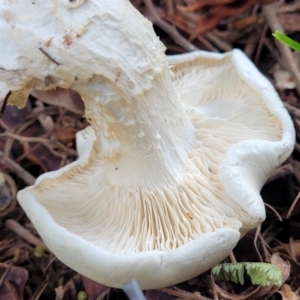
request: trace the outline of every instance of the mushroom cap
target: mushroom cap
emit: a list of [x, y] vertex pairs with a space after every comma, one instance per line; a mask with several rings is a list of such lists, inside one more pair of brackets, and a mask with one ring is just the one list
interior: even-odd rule
[[105, 285], [121, 288], [131, 279], [135, 278], [143, 290], [168, 286], [189, 279], [207, 270], [225, 258], [245, 232], [261, 223], [265, 217], [264, 205], [259, 193], [269, 174], [289, 156], [293, 148], [295, 136], [291, 120], [272, 85], [255, 67], [241, 51], [235, 50], [225, 54], [215, 54], [202, 51], [169, 57], [174, 87], [192, 122], [196, 140], [185, 162], [184, 175], [175, 178], [165, 186], [154, 188], [145, 187], [131, 183], [117, 185], [99, 157], [99, 147], [91, 126], [77, 134], [78, 160], [57, 171], [46, 173], [38, 178], [35, 185], [18, 192], [18, 200], [47, 245], [59, 259], [78, 272]]

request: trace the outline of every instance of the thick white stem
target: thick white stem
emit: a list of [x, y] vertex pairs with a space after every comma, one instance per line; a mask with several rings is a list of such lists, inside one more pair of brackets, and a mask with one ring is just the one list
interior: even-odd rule
[[98, 155], [102, 161], [107, 175], [111, 177], [111, 181], [121, 184], [128, 185], [136, 184], [143, 187], [159, 186], [180, 178], [184, 174], [183, 169], [185, 161], [194, 141], [193, 126], [184, 107], [174, 90], [168, 65], [164, 62], [165, 65], [161, 72], [154, 77], [149, 88], [134, 97], [129, 97], [119, 89], [117, 82], [108, 81], [102, 77], [94, 77], [88, 84], [73, 86], [82, 94], [85, 104], [85, 114], [92, 126], [97, 137]]
[[136, 11], [128, 0], [79, 0], [75, 1], [61, 0], [46, 1], [42, 0], [14, 2], [7, 0], [0, 6], [0, 33], [2, 47], [0, 62], [0, 81], [9, 82], [13, 91], [36, 89], [49, 89], [58, 86], [76, 90], [83, 96], [86, 109], [86, 117], [90, 120], [98, 139], [96, 143], [99, 157], [103, 162], [108, 177], [113, 169], [119, 171], [111, 174], [111, 179], [122, 184], [137, 184], [147, 186], [159, 186], [178, 178], [182, 174], [184, 163], [193, 142], [193, 127], [181, 102], [176, 96], [171, 80], [171, 76], [165, 55], [165, 48], [153, 31], [152, 24]]

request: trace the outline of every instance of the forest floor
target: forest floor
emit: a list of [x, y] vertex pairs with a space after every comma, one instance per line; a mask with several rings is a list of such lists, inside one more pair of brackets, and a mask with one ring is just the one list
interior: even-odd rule
[[[231, 262], [270, 262], [273, 257], [286, 270], [283, 274], [287, 279], [283, 285], [265, 287], [253, 285], [247, 277], [244, 285], [227, 282], [213, 282], [210, 270], [195, 278], [172, 287], [144, 292], [147, 300], [192, 299], [273, 299], [296, 300], [300, 291], [300, 147], [298, 141], [300, 137], [300, 56], [276, 40], [271, 34], [277, 30], [284, 32], [295, 40], [300, 42], [300, 1], [234, 0], [131, 0], [134, 6], [145, 16], [153, 22], [155, 31], [167, 48], [167, 54], [179, 54], [199, 49], [221, 53], [237, 48], [241, 49], [255, 64], [262, 73], [272, 82], [293, 119], [296, 131], [297, 139], [293, 153], [284, 164], [273, 173], [263, 188], [261, 194], [266, 206], [267, 217], [260, 227], [247, 233], [241, 240], [226, 261]], [[79, 275], [59, 261], [47, 248], [40, 238], [30, 221], [17, 203], [16, 196], [17, 191], [34, 183], [36, 177], [45, 172], [55, 170], [75, 160], [77, 156], [75, 145], [75, 133], [89, 125], [83, 117], [83, 104], [79, 95], [72, 91], [58, 89], [50, 92], [33, 91], [25, 108], [20, 110], [11, 106], [6, 107], [3, 117], [0, 121], [1, 193], [0, 202], [0, 299], [11, 300], [31, 299], [55, 300], [112, 299], [127, 299], [123, 291], [103, 286]]]

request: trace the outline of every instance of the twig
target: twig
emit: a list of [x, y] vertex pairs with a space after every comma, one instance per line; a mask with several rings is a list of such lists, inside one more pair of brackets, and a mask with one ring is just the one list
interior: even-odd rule
[[30, 299], [31, 300], [35, 300], [42, 299], [40, 298], [43, 293], [47, 287], [50, 281], [50, 280], [51, 279], [47, 278], [41, 283], [40, 283], [34, 293]]
[[254, 245], [256, 249], [256, 250], [261, 262], [263, 262], [262, 256], [261, 255], [258, 249], [257, 244], [257, 240], [259, 239], [264, 252], [264, 254], [265, 258], [269, 258], [271, 256], [269, 251], [267, 249], [268, 245], [266, 241], [264, 239], [261, 233], [261, 226], [260, 224], [257, 228], [254, 239]]
[[[261, 54], [262, 48], [264, 44], [264, 40], [266, 39], [266, 34], [268, 30], [268, 26], [269, 25], [265, 24], [261, 34], [260, 37], [259, 43], [258, 44], [257, 49], [254, 60], [255, 64], [258, 65], [259, 59]], [[258, 29], [257, 30], [258, 32]]]
[[32, 233], [17, 222], [15, 220], [9, 219], [5, 221], [5, 227], [9, 229], [15, 233], [20, 237], [27, 242], [36, 246], [39, 246], [45, 250], [49, 251], [48, 247], [46, 246], [42, 240], [37, 237], [35, 237]]
[[257, 246], [257, 241], [259, 237], [261, 229], [261, 225], [259, 225], [256, 230], [254, 238], [254, 245], [258, 255], [261, 262], [263, 262], [263, 260]]
[[297, 181], [298, 185], [300, 185], [300, 172], [296, 162], [291, 158], [293, 157], [289, 157], [287, 161], [288, 163], [292, 165], [293, 170], [293, 174], [295, 178]]
[[[284, 44], [276, 40], [275, 41], [275, 42], [278, 48], [282, 55], [284, 61], [284, 65], [290, 73], [296, 85], [296, 90], [297, 88], [298, 93], [300, 93], [300, 73], [298, 69], [292, 54], [292, 52], [290, 48]], [[271, 3], [273, 4], [268, 4], [263, 6], [262, 9], [265, 16], [268, 22], [270, 27], [273, 32], [277, 31], [277, 30], [283, 33], [284, 33], [284, 29], [279, 21], [276, 11], [276, 3]]]
[[44, 138], [38, 137], [31, 137], [21, 136], [17, 134], [12, 133], [12, 132], [7, 131], [3, 133], [0, 133], [0, 137], [5, 137], [7, 136], [11, 137], [16, 140], [20, 141], [22, 143], [45, 143], [49, 142], [49, 140]]
[[264, 239], [262, 235], [260, 233], [259, 235], [259, 239], [264, 252], [265, 258], [267, 258], [267, 259], [271, 257], [271, 255], [267, 248], [271, 249], [270, 248], [270, 247]]
[[[74, 156], [78, 156], [78, 155], [77, 151], [66, 146], [62, 143], [58, 141], [54, 140], [55, 141], [49, 141], [49, 144], [52, 144], [58, 148], [59, 148], [65, 152], [66, 152], [67, 155]], [[47, 146], [47, 144], [44, 145]], [[50, 148], [49, 149], [50, 151]]]
[[[111, 289], [107, 289], [107, 290], [103, 292], [103, 293], [98, 296], [96, 300], [102, 300], [110, 293]], [[109, 299], [108, 297], [107, 299]]]
[[27, 157], [36, 150], [44, 144], [41, 143], [37, 143], [29, 149], [27, 149], [29, 150], [25, 152], [16, 158], [15, 157], [15, 162], [18, 163]]
[[237, 263], [237, 261], [235, 257], [233, 252], [232, 251], [229, 253], [229, 257], [231, 261], [231, 263]]
[[[219, 52], [219, 50], [205, 37], [201, 35], [200, 35], [196, 37], [198, 41], [203, 44], [203, 46], [207, 48], [207, 50], [214, 52]], [[185, 16], [186, 20], [185, 20], [189, 28], [192, 27], [194, 27], [194, 23], [198, 21], [199, 18], [197, 16], [195, 21], [194, 19], [194, 15], [192, 15], [189, 13], [184, 13], [183, 11], [182, 15]], [[175, 25], [172, 21], [170, 22], [183, 32], [189, 35], [190, 35], [190, 30], [188, 29], [179, 22], [178, 21]], [[168, 48], [170, 48], [169, 46]]]
[[300, 109], [289, 104], [285, 102], [284, 103], [284, 104], [286, 108], [289, 112], [291, 114], [295, 117], [300, 118]]
[[266, 183], [272, 182], [273, 181], [286, 175], [293, 174], [293, 168], [291, 164], [286, 164], [277, 169], [273, 172], [272, 173], [268, 179]]
[[253, 53], [256, 49], [257, 48], [257, 44], [253, 42], [248, 42], [243, 49], [243, 52], [250, 58], [252, 57]]
[[[50, 140], [45, 138], [39, 137], [27, 137], [18, 135], [8, 131], [7, 131], [3, 133], [0, 133], [0, 137], [4, 136], [5, 137], [7, 136], [19, 141], [19, 142], [24, 143], [38, 143], [42, 144], [47, 147], [50, 151], [56, 155], [60, 156], [59, 154], [50, 147], [48, 146], [51, 145], [51, 144], [61, 149], [65, 152], [67, 152], [68, 155], [77, 156], [77, 151], [69, 148], [63, 144], [58, 141], [54, 140]], [[25, 157], [27, 153], [25, 153]]]
[[6, 269], [3, 273], [0, 279], [0, 288], [2, 288], [3, 283], [7, 275], [10, 271], [12, 267], [13, 266], [8, 266], [8, 268], [6, 268]]
[[2, 103], [2, 105], [0, 111], [0, 117], [1, 119], [4, 115], [4, 114], [8, 101], [9, 98], [12, 93], [10, 90], [5, 97]]
[[6, 156], [4, 154], [1, 150], [0, 152], [0, 160], [4, 161], [8, 168], [9, 168], [28, 185], [33, 185], [36, 179], [29, 173], [25, 170], [18, 164], [13, 161], [13, 160]]
[[296, 142], [295, 144], [295, 148], [294, 149], [300, 153], [300, 144]]
[[300, 198], [300, 191], [294, 200], [287, 214], [286, 218], [288, 219], [291, 215], [294, 209]]
[[171, 36], [175, 42], [181, 46], [187, 51], [189, 51], [189, 52], [198, 50], [198, 48], [191, 43], [181, 35], [180, 34], [175, 27], [169, 24], [163, 20], [161, 18], [157, 13], [151, 0], [143, 0], [151, 16], [151, 21], [154, 23]]
[[132, 279], [130, 282], [125, 285], [123, 289], [126, 294], [130, 300], [146, 300], [146, 299], [137, 282], [135, 279]]
[[214, 300], [219, 300], [218, 294], [217, 291], [215, 282], [212, 276], [208, 277], [210, 278], [210, 284], [214, 299], [213, 297]]
[[196, 299], [202, 300], [206, 300], [210, 298], [208, 298], [204, 297], [198, 292], [193, 293], [187, 292], [183, 290], [177, 289], [179, 288], [174, 287], [174, 289], [170, 288], [160, 288], [159, 290], [165, 293], [167, 293], [171, 295], [179, 297], [186, 300], [188, 299], [193, 300], [198, 300]]
[[60, 63], [50, 56], [44, 49], [40, 47], [39, 50], [50, 60], [58, 66], [60, 66]]
[[49, 261], [47, 265], [45, 267], [44, 265], [43, 272], [45, 275], [46, 273], [50, 267], [56, 259], [56, 256], [53, 256]]
[[268, 39], [264, 39], [264, 44], [266, 47], [270, 52], [276, 60], [277, 61], [278, 61], [281, 66], [284, 67], [283, 64], [284, 66], [284, 64], [281, 57], [280, 56], [278, 52], [274, 46], [274, 44]]
[[279, 14], [286, 13], [294, 13], [300, 9], [300, 3], [298, 2], [297, 2], [293, 4], [284, 5], [279, 8], [278, 11]]
[[268, 208], [277, 216], [278, 220], [282, 222], [282, 219], [278, 212], [270, 205], [268, 203], [264, 203], [264, 205]]
[[224, 51], [231, 51], [233, 49], [231, 45], [224, 40], [221, 39], [213, 33], [211, 32], [208, 33], [204, 36], [220, 49]]
[[174, 4], [172, 0], [166, 0], [166, 2], [165, 0], [166, 4], [167, 14], [169, 15], [173, 15], [174, 13]]
[[297, 263], [297, 259], [295, 251], [294, 241], [292, 237], [290, 237], [289, 240], [289, 247], [291, 256], [293, 260]]
[[212, 44], [208, 39], [209, 38], [199, 35], [197, 38], [197, 40], [201, 42], [203, 45], [203, 46], [207, 48], [207, 50], [214, 52], [221, 52], [213, 45]]

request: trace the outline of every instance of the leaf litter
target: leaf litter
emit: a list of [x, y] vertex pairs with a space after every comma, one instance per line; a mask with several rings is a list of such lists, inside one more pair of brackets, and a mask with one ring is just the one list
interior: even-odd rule
[[[183, 53], [199, 49], [217, 52], [229, 51], [236, 47], [242, 49], [275, 86], [295, 124], [297, 139], [294, 152], [284, 165], [277, 169], [270, 177], [261, 193], [266, 205], [267, 217], [260, 227], [247, 233], [224, 263], [267, 262], [279, 267], [283, 280], [281, 285], [254, 285], [246, 275], [244, 285], [223, 281], [216, 282], [212, 279], [210, 271], [190, 280], [171, 287], [143, 292], [146, 300], [197, 299], [273, 299], [294, 300], [299, 299], [300, 285], [300, 146], [300, 78], [298, 58], [291, 50], [275, 42], [272, 34], [276, 29], [286, 33], [293, 39], [300, 42], [300, 2], [296, 0], [276, 1], [267, 0], [131, 0], [132, 4], [143, 14], [154, 23], [154, 28], [167, 48], [167, 54]], [[83, 118], [84, 105], [79, 95], [73, 91], [58, 88], [48, 92], [32, 91], [24, 108], [19, 110], [11, 106], [2, 108], [4, 115], [0, 122], [0, 180], [0, 238], [0, 299], [16, 300], [26, 299], [35, 300], [128, 299], [123, 291], [104, 286], [78, 274], [64, 265], [49, 251], [24, 213], [16, 202], [16, 191], [32, 184], [36, 177], [45, 172], [58, 169], [76, 159], [75, 140], [75, 133], [89, 125]], [[18, 101], [20, 95], [14, 95]]]

